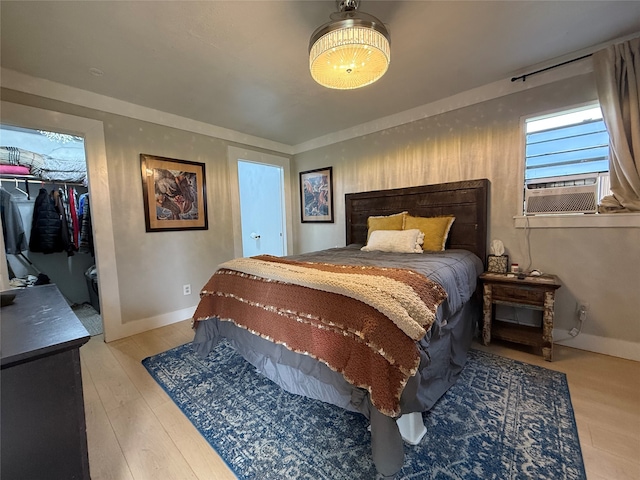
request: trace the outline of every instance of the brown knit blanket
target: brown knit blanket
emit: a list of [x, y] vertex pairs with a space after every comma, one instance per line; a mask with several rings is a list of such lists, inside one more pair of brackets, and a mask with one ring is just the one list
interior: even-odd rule
[[369, 391], [372, 404], [383, 414], [394, 417], [400, 414], [400, 398], [407, 381], [418, 369], [419, 357], [416, 343], [432, 325], [437, 307], [447, 296], [442, 287], [416, 272], [404, 269], [297, 262], [270, 256], [233, 259], [221, 265], [201, 291], [201, 299], [194, 315], [195, 322], [215, 317], [233, 323], [293, 351], [311, 356], [343, 375], [349, 383]]

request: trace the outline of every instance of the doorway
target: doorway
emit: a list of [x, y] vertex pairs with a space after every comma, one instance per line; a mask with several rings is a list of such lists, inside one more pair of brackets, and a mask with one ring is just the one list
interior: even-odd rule
[[283, 256], [285, 252], [284, 244], [283, 171], [281, 166], [262, 164], [238, 159], [237, 165], [238, 171], [238, 183], [240, 199], [240, 203], [243, 257], [265, 254], [277, 256]]
[[[25, 128], [0, 123], [2, 166], [0, 172], [1, 192], [3, 196], [3, 205], [10, 207], [11, 219], [3, 212], [3, 231], [8, 241], [5, 245], [9, 287], [22, 288], [34, 285], [55, 284], [78, 318], [92, 336], [103, 333], [99, 302], [93, 235], [89, 214], [89, 199], [84, 137], [46, 130]], [[35, 229], [35, 217], [44, 218], [46, 208], [43, 202], [53, 204], [60, 215], [58, 222], [58, 235], [52, 238], [51, 225], [40, 228], [41, 219]]]
[[234, 237], [234, 257], [243, 257], [264, 254], [282, 256], [293, 250], [292, 241], [288, 232], [292, 231], [291, 204], [289, 159], [287, 158], [235, 147], [228, 147], [228, 159], [230, 182], [230, 190]]
[[[122, 323], [122, 317], [115, 250], [115, 240], [112, 234], [113, 228], [109, 183], [103, 123], [101, 121], [3, 101], [0, 104], [1, 123], [26, 128], [60, 131], [84, 137], [85, 151], [89, 182], [89, 190], [93, 200], [91, 207], [93, 220], [93, 230], [98, 233], [95, 237], [95, 261], [100, 274], [99, 283], [99, 299], [109, 299], [101, 304], [101, 315], [104, 331], [104, 340], [107, 342], [127, 336], [128, 332]], [[0, 254], [2, 283], [7, 278], [6, 269], [6, 256], [3, 248]]]

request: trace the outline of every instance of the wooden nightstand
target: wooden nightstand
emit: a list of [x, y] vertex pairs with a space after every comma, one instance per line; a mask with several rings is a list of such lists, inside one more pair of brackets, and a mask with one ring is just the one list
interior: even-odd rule
[[[542, 352], [545, 360], [552, 361], [553, 349], [553, 339], [552, 335], [554, 316], [555, 291], [561, 286], [558, 279], [555, 275], [545, 275], [536, 277], [528, 276], [523, 279], [519, 279], [515, 276], [485, 272], [480, 277], [483, 283], [483, 344], [488, 345], [493, 337], [508, 341], [542, 348]], [[542, 328], [528, 326], [493, 320], [493, 304], [499, 304], [522, 308], [539, 310], [543, 312]]]

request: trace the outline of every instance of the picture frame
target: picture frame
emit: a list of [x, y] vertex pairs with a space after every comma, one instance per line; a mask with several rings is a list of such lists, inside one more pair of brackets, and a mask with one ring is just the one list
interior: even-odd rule
[[206, 193], [206, 173], [204, 164], [190, 161], [167, 158], [148, 154], [140, 154], [143, 198], [146, 228], [147, 232], [191, 230], [208, 230], [208, 223]]
[[325, 167], [318, 169], [300, 172], [301, 217], [302, 223], [334, 223], [333, 208], [333, 196], [332, 167]]

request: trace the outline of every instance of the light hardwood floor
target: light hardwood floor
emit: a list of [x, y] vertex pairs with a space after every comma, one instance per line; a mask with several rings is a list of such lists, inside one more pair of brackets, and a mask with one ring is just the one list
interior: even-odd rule
[[[188, 321], [178, 323], [106, 344], [100, 336], [93, 337], [81, 350], [84, 395], [91, 476], [93, 480], [157, 480], [184, 479], [217, 480], [235, 478], [226, 465], [165, 393], [148, 374], [140, 362], [144, 358], [190, 341], [193, 335]], [[474, 343], [474, 348], [560, 371], [567, 374], [588, 480], [640, 480], [640, 363], [559, 346], [554, 347], [554, 363], [545, 362], [541, 357], [507, 345], [498, 343], [485, 347]]]

